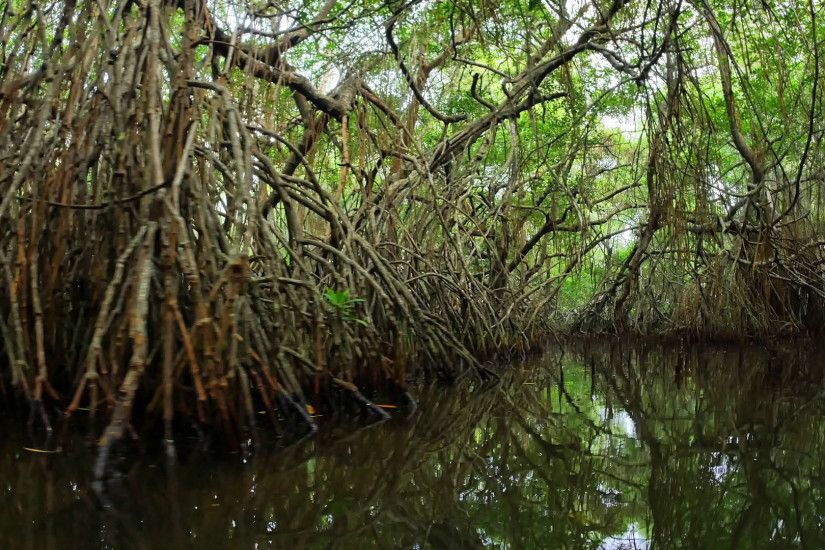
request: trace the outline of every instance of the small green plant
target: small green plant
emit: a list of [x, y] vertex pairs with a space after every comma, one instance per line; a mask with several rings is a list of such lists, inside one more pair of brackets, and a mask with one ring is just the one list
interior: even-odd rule
[[323, 295], [325, 299], [341, 316], [344, 320], [354, 322], [365, 326], [369, 323], [356, 315], [356, 304], [366, 301], [364, 299], [351, 296], [348, 290], [336, 291], [328, 287]]

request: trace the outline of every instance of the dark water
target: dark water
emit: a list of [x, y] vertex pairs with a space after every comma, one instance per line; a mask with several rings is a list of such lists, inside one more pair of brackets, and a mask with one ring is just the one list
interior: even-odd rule
[[551, 354], [529, 365], [512, 365], [500, 387], [483, 389], [422, 389], [417, 413], [354, 432], [351, 425], [325, 429], [318, 437], [274, 454], [261, 452], [246, 461], [195, 453], [172, 469], [156, 457], [124, 460], [124, 477], [109, 488], [112, 509], [102, 509], [89, 483], [92, 455], [78, 444], [61, 455], [45, 455], [23, 449], [34, 444], [26, 435], [9, 430], [0, 447], [0, 548], [438, 548], [698, 548], [825, 548], [825, 408], [822, 353], [802, 349], [767, 352], [763, 349], [624, 349], [617, 345], [589, 345]]

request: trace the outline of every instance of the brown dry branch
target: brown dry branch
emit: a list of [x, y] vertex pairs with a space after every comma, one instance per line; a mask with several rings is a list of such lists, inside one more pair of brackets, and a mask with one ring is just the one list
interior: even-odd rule
[[[109, 454], [124, 434], [161, 426], [168, 453], [188, 425], [214, 428], [235, 446], [255, 432], [261, 410], [277, 431], [314, 432], [317, 426], [307, 407], [323, 412], [348, 409], [384, 419], [369, 395], [410, 404], [409, 382], [417, 376], [495, 378], [483, 363], [497, 354], [526, 351], [559, 325], [612, 330], [665, 329], [745, 334], [811, 327], [825, 319], [821, 225], [821, 85], [782, 100], [805, 115], [804, 131], [782, 144], [767, 134], [773, 119], [754, 102], [739, 37], [708, 3], [668, 0], [591, 2], [569, 15], [563, 3], [535, 6], [548, 25], [529, 27], [525, 44], [510, 42], [520, 24], [509, 6], [456, 2], [449, 17], [419, 27], [425, 4], [318, 4], [315, 13], [283, 32], [271, 5], [247, 12], [243, 3], [200, 0], [104, 0], [49, 3], [21, 0], [0, 8], [0, 378], [47, 429], [58, 416], [65, 426], [82, 410], [103, 423], [96, 473], [104, 478]], [[618, 138], [598, 125], [610, 98], [633, 97], [645, 129], [636, 143]], [[708, 66], [693, 46], [698, 35], [714, 42], [713, 75], [722, 87], [723, 114], [716, 113], [695, 68]], [[314, 46], [347, 39], [348, 28], [369, 29], [379, 42], [328, 55]], [[618, 82], [593, 95], [589, 73], [596, 65], [614, 73]], [[338, 82], [306, 60], [313, 50], [317, 60], [341, 66]], [[810, 31], [811, 67], [818, 82], [820, 39]], [[572, 286], [590, 293], [572, 311], [564, 309]], [[751, 172], [747, 184], [714, 190], [719, 181], [734, 181], [745, 167]], [[804, 5], [801, 28], [817, 30], [817, 12]], [[742, 24], [758, 25], [760, 14], [746, 13]], [[432, 32], [447, 45], [433, 54]], [[486, 53], [500, 58], [502, 67], [490, 67]], [[627, 256], [613, 253], [628, 238]], [[718, 150], [739, 156], [732, 164]]]

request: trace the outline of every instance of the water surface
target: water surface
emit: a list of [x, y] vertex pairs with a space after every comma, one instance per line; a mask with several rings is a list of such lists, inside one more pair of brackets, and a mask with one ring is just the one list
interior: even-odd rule
[[109, 484], [109, 507], [103, 507], [90, 486], [92, 451], [77, 443], [56, 456], [26, 450], [40, 445], [24, 432], [9, 426], [0, 445], [0, 547], [41, 549], [120, 548], [529, 548], [825, 548], [825, 409], [822, 353], [797, 346], [793, 349], [647, 348], [589, 344], [552, 352], [539, 360], [510, 366], [500, 386], [484, 388], [420, 388], [418, 411], [375, 426], [328, 425], [318, 436], [278, 452], [259, 452], [248, 458], [195, 451], [172, 467], [153, 454], [121, 459], [122, 478]]

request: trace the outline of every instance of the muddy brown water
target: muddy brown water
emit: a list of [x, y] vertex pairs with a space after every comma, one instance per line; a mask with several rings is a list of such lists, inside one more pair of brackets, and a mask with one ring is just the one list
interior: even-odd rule
[[39, 454], [37, 437], [6, 421], [0, 448], [0, 548], [30, 549], [135, 548], [513, 548], [603, 548], [612, 550], [642, 548], [825, 548], [825, 409], [822, 351], [805, 344], [782, 348], [628, 347], [615, 342], [577, 345], [522, 364], [513, 362], [498, 387], [419, 387], [419, 408], [412, 415], [369, 426], [329, 422], [316, 437], [279, 450], [261, 450], [247, 457], [193, 450], [171, 467], [157, 453], [124, 456], [118, 466], [123, 476], [108, 483], [106, 507], [91, 488], [92, 450], [79, 443], [58, 454]]

